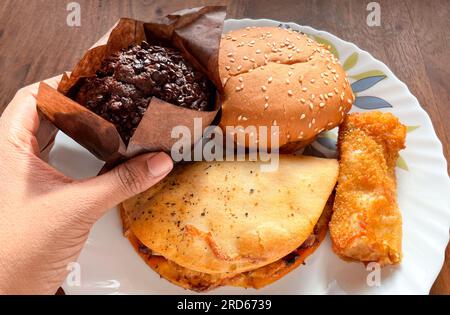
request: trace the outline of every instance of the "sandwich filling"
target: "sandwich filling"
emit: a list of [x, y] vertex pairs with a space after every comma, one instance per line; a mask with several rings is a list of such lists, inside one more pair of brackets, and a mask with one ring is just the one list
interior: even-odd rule
[[317, 249], [325, 237], [332, 212], [332, 207], [334, 200], [334, 194], [332, 194], [327, 203], [322, 214], [309, 237], [296, 249], [281, 259], [265, 266], [257, 268], [253, 270], [238, 274], [229, 273], [214, 275], [194, 271], [183, 267], [167, 259], [162, 255], [153, 251], [139, 240], [130, 229], [130, 223], [122, 207], [121, 214], [125, 235], [138, 253], [150, 267], [168, 281], [184, 288], [199, 292], [207, 291], [222, 286], [228, 285], [241, 287], [258, 289], [268, 285], [279, 279], [300, 265], [305, 263], [305, 259]]

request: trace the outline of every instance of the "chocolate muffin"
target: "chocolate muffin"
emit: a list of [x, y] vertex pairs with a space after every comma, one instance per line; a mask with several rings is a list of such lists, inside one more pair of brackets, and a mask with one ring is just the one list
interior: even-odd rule
[[211, 103], [212, 91], [212, 85], [204, 74], [197, 70], [175, 49], [150, 45], [146, 42], [142, 42], [141, 45], [134, 45], [111, 56], [105, 60], [95, 76], [84, 79], [73, 97], [77, 102], [114, 124], [125, 143], [129, 141], [140, 122], [153, 96], [172, 104], [179, 106], [201, 111], [208, 110]]

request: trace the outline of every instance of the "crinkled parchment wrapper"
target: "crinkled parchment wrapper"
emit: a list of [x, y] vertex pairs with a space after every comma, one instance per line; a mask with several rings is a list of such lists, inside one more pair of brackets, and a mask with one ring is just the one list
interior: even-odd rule
[[[57, 127], [100, 159], [112, 165], [142, 153], [160, 151], [170, 152], [172, 145], [178, 140], [171, 137], [172, 128], [179, 125], [186, 126], [191, 129], [191, 135], [194, 135], [194, 118], [202, 118], [203, 129], [210, 125], [219, 110], [219, 102], [215, 102], [213, 111], [197, 111], [177, 106], [152, 97], [149, 106], [128, 145], [124, 143], [114, 125], [66, 96], [81, 78], [94, 76], [101, 65], [103, 60], [112, 54], [133, 44], [139, 44], [145, 40], [150, 44], [174, 47], [196, 68], [206, 74], [216, 87], [219, 93], [223, 90], [218, 71], [218, 59], [223, 23], [226, 16], [226, 6], [207, 6], [176, 12], [157, 22], [144, 22], [123, 18], [87, 52], [71, 73], [64, 74], [57, 91], [44, 83], [40, 84], [37, 100], [37, 107], [44, 116]], [[192, 145], [199, 140], [192, 138]]]

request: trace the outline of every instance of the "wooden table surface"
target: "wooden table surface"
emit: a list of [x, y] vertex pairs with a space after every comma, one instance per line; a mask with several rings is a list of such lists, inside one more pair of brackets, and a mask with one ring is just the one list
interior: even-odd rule
[[[23, 86], [58, 74], [72, 68], [86, 50], [110, 28], [119, 17], [126, 17], [147, 20], [184, 8], [209, 4], [228, 4], [228, 16], [232, 18], [268, 18], [283, 21], [291, 21], [328, 31], [345, 40], [352, 42], [386, 64], [410, 89], [431, 117], [436, 131], [443, 144], [445, 157], [449, 158], [450, 118], [450, 1], [446, 0], [380, 0], [381, 12], [381, 27], [369, 27], [366, 23], [368, 0], [236, 0], [232, 1], [168, 0], [77, 0], [81, 8], [81, 27], [69, 27], [66, 22], [68, 12], [66, 6], [71, 1], [53, 0], [0, 0], [0, 7], [0, 112], [12, 98], [16, 90]], [[434, 294], [450, 294], [450, 246], [446, 252], [446, 263], [430, 292]]]

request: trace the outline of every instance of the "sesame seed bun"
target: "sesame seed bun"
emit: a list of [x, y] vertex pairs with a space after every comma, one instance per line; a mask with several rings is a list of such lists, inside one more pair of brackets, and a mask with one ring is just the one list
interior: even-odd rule
[[[279, 146], [282, 152], [290, 152], [295, 151], [313, 141], [320, 132], [331, 129], [341, 124], [345, 115], [350, 109], [354, 100], [354, 96], [344, 70], [335, 57], [327, 48], [300, 33], [280, 28], [270, 27], [255, 27], [232, 31], [223, 36], [219, 58], [219, 71], [224, 88], [222, 100], [222, 115], [220, 125], [226, 133], [226, 126], [241, 126], [245, 129], [249, 126], [279, 126]], [[267, 146], [271, 145], [270, 134], [267, 134]], [[236, 129], [236, 134], [245, 133], [244, 129]], [[256, 132], [255, 138], [259, 141], [262, 137]], [[249, 145], [249, 134], [245, 136], [247, 146]]]

